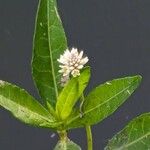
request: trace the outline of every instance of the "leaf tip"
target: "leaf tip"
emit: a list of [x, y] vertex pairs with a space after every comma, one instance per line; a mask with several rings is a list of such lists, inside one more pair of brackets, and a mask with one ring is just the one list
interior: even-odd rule
[[142, 76], [141, 75], [137, 75], [135, 76], [136, 78], [139, 82], [139, 84], [142, 80]]

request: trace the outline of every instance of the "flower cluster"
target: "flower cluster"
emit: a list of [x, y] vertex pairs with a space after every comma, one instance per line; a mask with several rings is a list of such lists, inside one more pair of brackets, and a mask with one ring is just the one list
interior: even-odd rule
[[88, 61], [89, 60], [88, 57], [83, 57], [83, 51], [79, 52], [78, 53], [78, 49], [74, 48], [73, 48], [70, 50], [67, 49], [64, 53], [65, 54], [61, 55], [59, 59], [58, 58], [58, 62], [62, 65], [60, 65], [61, 70], [60, 68], [59, 72], [62, 73], [62, 80], [64, 80], [63, 82], [66, 82], [64, 81], [69, 79], [70, 74], [74, 77], [78, 76], [80, 75], [80, 71]]

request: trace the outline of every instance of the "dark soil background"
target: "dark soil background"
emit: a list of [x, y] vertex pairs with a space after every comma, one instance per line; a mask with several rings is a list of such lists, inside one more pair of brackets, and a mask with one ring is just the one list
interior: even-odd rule
[[[67, 0], [58, 0], [59, 9], [69, 41], [69, 47], [74, 46], [85, 50], [85, 53], [90, 57], [90, 64], [92, 67], [92, 78], [88, 90], [99, 84], [111, 79], [130, 75], [141, 74], [143, 77], [143, 81], [140, 87], [129, 99], [126, 103], [119, 108], [113, 115], [109, 117], [99, 124], [93, 127], [94, 145], [94, 150], [103, 150], [108, 140], [119, 131], [133, 118], [141, 113], [150, 111], [150, 14], [150, 0]], [[30, 63], [32, 51], [32, 39], [34, 27], [34, 22], [38, 0], [0, 0], [0, 79], [14, 83], [28, 90], [30, 93], [38, 98], [38, 96], [32, 80], [31, 73]], [[0, 150], [52, 150], [57, 140], [57, 136], [51, 138], [52, 132], [45, 129], [40, 129], [24, 125], [12, 117], [8, 112], [3, 109], [0, 109]], [[78, 129], [70, 132], [70, 138], [83, 147], [83, 150], [86, 150], [86, 142], [84, 129]]]

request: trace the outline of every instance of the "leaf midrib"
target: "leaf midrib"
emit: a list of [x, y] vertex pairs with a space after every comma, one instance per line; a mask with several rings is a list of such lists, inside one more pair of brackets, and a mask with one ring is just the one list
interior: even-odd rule
[[[100, 107], [111, 100], [118, 95], [125, 91], [132, 86], [132, 83], [136, 82], [138, 80], [134, 80], [136, 81], [131, 82], [131, 85], [128, 86], [124, 89], [118, 93], [114, 95], [114, 96], [110, 98], [106, 101], [89, 110], [83, 113], [83, 116], [88, 113], [89, 113], [94, 110]], [[77, 115], [77, 116], [70, 120], [67, 124], [69, 124], [79, 118], [80, 118], [80, 115]]]
[[53, 80], [54, 86], [56, 97], [57, 99], [58, 95], [58, 89], [56, 81], [55, 73], [53, 61], [52, 49], [50, 41], [52, 41], [50, 39], [50, 35], [49, 31], [50, 27], [50, 20], [49, 19], [50, 15], [49, 4], [49, 0], [47, 0], [47, 26], [48, 38], [48, 42], [49, 52], [51, 64], [50, 63], [51, 67]]
[[121, 149], [129, 147], [138, 142], [146, 137], [150, 135], [150, 132], [148, 132], [148, 133], [143, 136], [142, 136], [139, 138], [126, 145], [123, 146], [115, 150], [123, 150]]

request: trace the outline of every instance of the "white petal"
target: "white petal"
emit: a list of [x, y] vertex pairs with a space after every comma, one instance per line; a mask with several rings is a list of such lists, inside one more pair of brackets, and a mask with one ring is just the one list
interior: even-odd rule
[[61, 61], [63, 56], [61, 54], [59, 59], [56, 60], [61, 63]]
[[83, 58], [80, 62], [81, 65], [85, 65], [89, 60], [88, 57], [84, 57], [86, 58]]
[[81, 69], [83, 68], [83, 65], [80, 65], [76, 68]]
[[59, 65], [60, 68], [64, 68], [64, 65]]
[[63, 56], [66, 58], [70, 57], [71, 54], [69, 50], [67, 50], [65, 51]]
[[80, 65], [77, 63], [73, 65], [76, 67], [78, 67]]
[[57, 60], [60, 62], [64, 59], [64, 56], [62, 55], [59, 56], [61, 57]]
[[72, 48], [71, 53], [72, 55], [76, 55], [77, 57], [78, 54], [78, 50], [76, 48]]
[[72, 65], [70, 68], [70, 70], [74, 70], [75, 69]]
[[60, 59], [58, 59], [58, 62], [63, 63], [61, 64], [67, 65], [68, 64], [68, 60], [63, 57], [60, 57]]
[[78, 59], [81, 59], [83, 55], [83, 51], [82, 50], [79, 54]]

